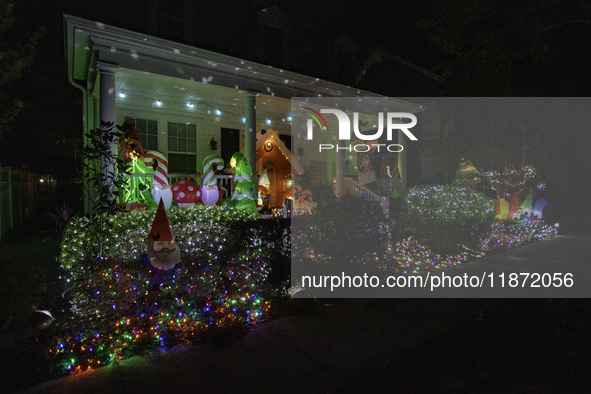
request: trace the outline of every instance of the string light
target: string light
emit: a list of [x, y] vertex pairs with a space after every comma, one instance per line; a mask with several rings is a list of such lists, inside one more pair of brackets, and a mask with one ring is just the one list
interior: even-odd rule
[[[258, 323], [271, 306], [262, 296], [262, 285], [267, 275], [267, 269], [262, 255], [257, 230], [248, 226], [237, 233], [231, 223], [250, 223], [257, 215], [227, 207], [197, 206], [183, 209], [172, 207], [168, 210], [169, 221], [180, 249], [182, 262], [172, 271], [160, 271], [153, 269], [143, 253], [143, 241], [153, 219], [153, 212], [145, 211], [126, 212], [109, 217], [104, 245], [108, 257], [90, 262], [86, 256], [94, 256], [96, 251], [96, 238], [89, 218], [72, 219], [63, 240], [60, 261], [64, 273], [61, 277], [70, 289], [72, 318], [60, 324], [62, 335], [55, 340], [48, 352], [52, 356], [57, 369], [63, 373], [74, 373], [91, 368], [95, 368], [142, 352], [163, 350], [176, 344], [192, 342], [201, 338], [212, 328], [223, 328]], [[235, 245], [242, 245], [239, 252]]]
[[502, 172], [490, 171], [481, 172], [480, 175], [486, 177], [490, 184], [492, 189], [496, 191], [500, 198], [507, 197], [525, 190], [527, 183], [536, 176], [536, 171], [534, 167], [530, 166], [525, 166], [519, 170], [515, 169], [513, 165], [507, 164]]
[[[312, 215], [312, 210], [308, 209], [297, 209], [293, 208], [291, 212], [292, 212], [292, 216]], [[271, 209], [271, 218], [280, 218], [284, 217], [284, 208], [275, 208]]]
[[[71, 319], [56, 320], [60, 335], [54, 339], [48, 351], [58, 372], [69, 374], [104, 366], [133, 355], [165, 350], [177, 344], [190, 343], [202, 339], [213, 329], [237, 327], [259, 323], [272, 306], [264, 297], [263, 286], [268, 274], [258, 230], [248, 224], [258, 215], [228, 207], [197, 206], [180, 209], [172, 206], [167, 212], [173, 233], [181, 251], [182, 262], [173, 270], [161, 271], [153, 269], [143, 254], [143, 243], [153, 219], [153, 211], [135, 211], [122, 213], [108, 217], [104, 242], [108, 257], [91, 261], [88, 257], [96, 255], [96, 239], [90, 218], [73, 218], [66, 230], [59, 259], [64, 273], [61, 278], [71, 293]], [[483, 257], [489, 250], [500, 247], [513, 247], [555, 236], [557, 228], [541, 223], [508, 223], [496, 220], [481, 244], [482, 251], [460, 244], [456, 245], [459, 252], [452, 254], [439, 253], [422, 241], [412, 238], [399, 241], [392, 247], [385, 245], [382, 251], [355, 257], [343, 263], [377, 268], [392, 274], [414, 275], [450, 267]], [[305, 248], [305, 238], [313, 236], [309, 229], [297, 233], [299, 250], [294, 251], [295, 258], [305, 258], [317, 264], [331, 264], [331, 257]], [[309, 210], [294, 210], [295, 215], [310, 215]], [[242, 231], [235, 231], [234, 224], [243, 224]], [[282, 210], [274, 210], [272, 215], [283, 216]], [[394, 254], [385, 253], [390, 248]]]

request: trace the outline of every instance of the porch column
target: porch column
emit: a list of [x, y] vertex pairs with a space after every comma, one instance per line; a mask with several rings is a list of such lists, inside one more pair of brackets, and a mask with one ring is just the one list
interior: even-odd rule
[[339, 198], [343, 196], [345, 191], [344, 186], [344, 179], [346, 168], [346, 154], [345, 150], [337, 150], [336, 155], [336, 196]]
[[244, 153], [249, 162], [251, 167], [253, 170], [253, 181], [256, 181], [256, 136], [257, 132], [256, 127], [256, 97], [257, 93], [253, 91], [246, 91], [245, 114], [245, 130]]
[[[116, 113], [115, 78], [115, 71], [118, 66], [106, 63], [97, 62], [97, 69], [99, 70], [100, 84], [100, 124], [101, 130], [104, 129], [103, 123], [107, 122], [109, 123], [114, 127], [116, 127]], [[113, 140], [110, 148], [111, 157], [101, 163], [101, 169], [106, 177], [106, 178], [113, 177], [116, 172], [116, 168], [115, 161], [117, 152], [116, 151], [116, 141]]]

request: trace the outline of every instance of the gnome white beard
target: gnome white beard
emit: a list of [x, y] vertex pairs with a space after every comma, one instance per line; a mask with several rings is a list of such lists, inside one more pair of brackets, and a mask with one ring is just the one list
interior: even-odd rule
[[158, 241], [146, 240], [146, 248], [149, 259], [152, 265], [156, 268], [163, 270], [173, 269], [180, 260], [180, 251], [175, 241]]
[[153, 183], [152, 188], [152, 196], [157, 205], [162, 198], [162, 200], [166, 209], [169, 209], [172, 203], [173, 198], [172, 191], [168, 184], [164, 184]]
[[201, 197], [204, 204], [207, 205], [212, 206], [216, 204], [219, 198], [219, 191], [217, 186], [215, 185], [206, 185], [202, 190], [202, 195]]

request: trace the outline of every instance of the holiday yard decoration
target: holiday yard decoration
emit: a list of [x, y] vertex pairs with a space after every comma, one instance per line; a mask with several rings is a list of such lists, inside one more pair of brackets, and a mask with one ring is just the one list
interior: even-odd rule
[[146, 247], [149, 260], [153, 267], [163, 270], [173, 269], [178, 263], [180, 259], [180, 254], [178, 246], [175, 242], [173, 237], [163, 201], [161, 199], [150, 231], [146, 240]]
[[196, 183], [190, 180], [183, 179], [176, 182], [171, 186], [174, 201], [176, 202], [179, 207], [183, 207], [194, 206], [195, 204], [202, 203], [201, 196], [202, 196], [201, 189]]
[[[134, 355], [163, 350], [178, 344], [189, 343], [202, 339], [212, 331], [243, 329], [246, 324], [257, 324], [270, 305], [263, 297], [263, 283], [267, 275], [264, 253], [276, 253], [259, 247], [270, 242], [260, 242], [254, 214], [232, 208], [200, 205], [182, 208], [172, 207], [167, 211], [161, 202], [155, 218], [154, 211], [132, 211], [109, 216], [106, 228], [105, 257], [95, 259], [96, 243], [87, 218], [75, 218], [67, 227], [61, 249], [60, 261], [63, 269], [62, 277], [71, 306], [70, 316], [58, 319], [54, 330], [55, 334], [49, 353], [57, 373], [72, 373], [109, 364]], [[142, 257], [144, 241], [153, 243], [148, 252], [149, 260]], [[167, 255], [166, 250], [178, 250], [180, 258]]]
[[252, 178], [252, 168], [249, 163], [247, 158], [241, 152], [237, 152], [233, 154], [230, 164], [232, 168], [235, 168], [235, 175], [234, 180], [236, 183], [234, 191], [231, 198], [231, 205], [236, 208], [239, 209], [254, 213], [258, 212], [255, 202], [255, 185]]
[[516, 169], [513, 165], [507, 163], [502, 172], [494, 171], [488, 171], [480, 173], [480, 174], [487, 179], [491, 187], [496, 193], [498, 198], [510, 198], [512, 195], [520, 193], [526, 190], [531, 181], [535, 178], [536, 174], [535, 168], [529, 166], [525, 166], [520, 169]]
[[171, 190], [168, 181], [168, 164], [167, 157], [161, 152], [152, 150], [146, 152], [142, 159], [147, 166], [151, 166], [154, 170], [154, 175], [152, 185], [152, 196], [155, 202], [162, 200], [166, 209], [170, 207], [173, 199]]
[[137, 203], [152, 207], [156, 207], [157, 205], [152, 196], [152, 187], [150, 179], [154, 172], [152, 168], [148, 168], [144, 162], [143, 155], [139, 156], [133, 156], [130, 162], [131, 169], [130, 174], [131, 176], [126, 179], [124, 198], [124, 203]]
[[478, 177], [478, 172], [475, 168], [470, 161], [462, 157], [460, 160], [459, 167], [456, 173], [456, 177], [452, 180], [452, 184], [469, 188], [473, 189], [476, 185], [482, 181], [482, 179]]
[[224, 162], [222, 158], [214, 155], [211, 155], [204, 158], [203, 163], [203, 170], [204, 176], [203, 180], [202, 195], [201, 199], [205, 205], [216, 205], [220, 199], [220, 192], [217, 186], [217, 180], [215, 176], [215, 170], [222, 170], [224, 167]]
[[[496, 218], [503, 220], [511, 220], [528, 221], [532, 219], [525, 219], [531, 216], [531, 212], [533, 200], [533, 181], [536, 176], [536, 172], [534, 168], [530, 166], [525, 166], [518, 170], [512, 164], [507, 164], [502, 172], [492, 171], [488, 171], [480, 173], [488, 182], [492, 190], [496, 191], [497, 197], [495, 201], [496, 208]], [[523, 202], [521, 202], [520, 195], [522, 196], [526, 192]]]

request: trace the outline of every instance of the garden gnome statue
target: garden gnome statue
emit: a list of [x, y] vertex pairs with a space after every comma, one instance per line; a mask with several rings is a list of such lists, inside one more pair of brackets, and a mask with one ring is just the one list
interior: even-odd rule
[[149, 260], [154, 267], [161, 270], [168, 270], [173, 269], [180, 260], [180, 253], [179, 248], [173, 238], [171, 230], [163, 201], [161, 199], [149, 234], [146, 240], [146, 247]]

